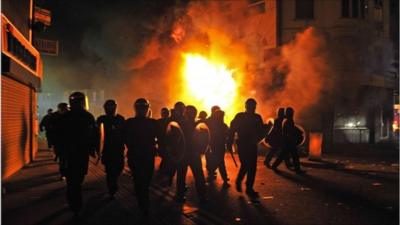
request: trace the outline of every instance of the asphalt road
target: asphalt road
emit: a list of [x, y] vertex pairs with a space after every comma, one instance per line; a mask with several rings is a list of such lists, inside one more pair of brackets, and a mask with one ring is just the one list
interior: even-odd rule
[[[206, 205], [199, 205], [196, 197], [194, 184], [190, 172], [186, 183], [189, 187], [187, 200], [185, 204], [178, 204], [173, 201], [175, 187], [163, 188], [154, 183], [151, 188], [152, 203], [150, 217], [144, 218], [137, 209], [134, 197], [133, 186], [127, 171], [120, 179], [121, 186], [115, 200], [108, 199], [102, 166], [91, 164], [90, 169], [83, 188], [85, 203], [81, 221], [73, 221], [64, 199], [65, 187], [64, 182], [58, 179], [57, 168], [48, 152], [43, 153], [37, 162], [22, 170], [14, 176], [3, 182], [6, 192], [2, 197], [2, 224], [157, 224], [236, 224], [323, 225], [332, 224], [353, 225], [357, 224], [364, 225], [374, 224], [379, 225], [392, 225], [399, 223], [399, 194], [398, 165], [386, 165], [370, 164], [354, 166], [336, 167], [326, 166], [305, 162], [307, 175], [297, 175], [282, 166], [282, 172], [277, 174], [263, 166], [261, 156], [259, 160], [255, 188], [260, 194], [259, 201], [251, 201], [246, 195], [235, 190], [234, 185], [226, 189], [222, 187], [222, 182], [218, 174], [217, 181], [208, 185], [209, 201]], [[232, 185], [238, 169], [234, 167], [232, 160], [227, 155], [226, 160], [229, 174]]]

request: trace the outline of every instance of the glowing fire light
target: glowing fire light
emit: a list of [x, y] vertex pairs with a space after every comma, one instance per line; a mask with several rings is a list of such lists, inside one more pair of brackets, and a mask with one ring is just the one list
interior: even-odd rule
[[200, 110], [204, 110], [209, 111], [212, 106], [217, 105], [221, 107], [226, 112], [226, 117], [229, 121], [233, 118], [235, 111], [235, 106], [237, 95], [237, 91], [238, 87], [237, 83], [233, 77], [234, 70], [228, 69], [225, 65], [214, 62], [198, 54], [186, 53], [188, 54], [183, 54], [184, 62], [182, 73], [185, 82], [184, 89], [184, 98], [188, 103], [193, 104]]

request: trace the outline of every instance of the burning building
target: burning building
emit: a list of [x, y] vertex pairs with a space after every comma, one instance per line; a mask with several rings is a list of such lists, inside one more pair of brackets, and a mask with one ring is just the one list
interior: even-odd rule
[[[260, 100], [260, 110], [265, 119], [274, 115], [276, 108], [283, 106], [293, 106], [298, 112], [298, 120], [310, 131], [323, 132], [326, 148], [332, 148], [332, 143], [375, 143], [383, 141], [391, 141], [393, 137], [391, 126], [393, 119], [393, 97], [399, 70], [389, 63], [394, 61], [398, 45], [396, 41], [396, 14], [390, 10], [395, 1], [361, 1], [357, 0], [317, 1], [309, 0], [281, 1], [248, 0], [242, 1], [202, 2], [192, 1], [181, 10], [175, 10], [172, 17], [164, 21], [163, 26], [133, 64], [135, 69], [143, 69], [148, 62], [157, 59], [169, 58], [169, 65], [178, 65], [178, 69], [173, 66], [166, 69], [165, 75], [168, 86], [174, 92], [165, 98], [167, 103], [169, 99], [186, 100], [207, 111], [212, 104], [223, 104], [229, 115], [240, 110], [244, 98], [250, 96]], [[140, 86], [140, 81], [143, 77], [139, 75], [134, 84]], [[169, 42], [165, 42], [165, 37], [170, 38]], [[171, 24], [165, 28], [165, 24]]]
[[1, 122], [2, 126], [1, 139], [2, 177], [4, 178], [9, 176], [21, 168], [26, 164], [32, 161], [37, 151], [38, 124], [37, 113], [37, 92], [39, 91], [41, 83], [42, 66], [41, 57], [38, 51], [33, 47], [32, 40], [32, 33], [31, 24], [33, 13], [32, 9], [33, 5], [33, 0], [9, 1], [2, 1], [2, 16], [1, 21], [2, 49], [1, 96]]
[[248, 96], [252, 94], [266, 105], [261, 109], [264, 115], [272, 116], [271, 112], [280, 106], [293, 106], [299, 111], [298, 120], [310, 131], [323, 132], [325, 149], [333, 149], [331, 144], [348, 143], [371, 143], [392, 142], [396, 136], [392, 129], [393, 117], [397, 86], [398, 72], [398, 12], [398, 1], [370, 1], [348, 0], [326, 1], [300, 0], [294, 1], [251, 1], [222, 2], [224, 15], [236, 22], [239, 17], [241, 22], [231, 35], [246, 44], [247, 55], [246, 78], [255, 81], [251, 86], [252, 91], [247, 91]]

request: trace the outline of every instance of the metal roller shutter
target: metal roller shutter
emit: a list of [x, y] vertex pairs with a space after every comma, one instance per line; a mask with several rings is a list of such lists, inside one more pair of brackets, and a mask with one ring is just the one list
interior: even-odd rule
[[1, 121], [2, 125], [1, 129], [2, 135], [1, 134], [2, 144], [2, 176], [5, 178], [16, 172], [27, 163], [29, 163], [33, 155], [31, 151], [33, 144], [32, 140], [33, 136], [31, 131], [33, 114], [32, 108], [34, 92], [30, 87], [8, 77], [1, 75], [1, 96], [2, 94], [1, 110], [2, 116]]

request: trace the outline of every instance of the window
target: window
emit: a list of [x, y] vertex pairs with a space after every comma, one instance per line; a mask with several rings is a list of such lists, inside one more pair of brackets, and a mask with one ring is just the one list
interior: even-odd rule
[[359, 0], [352, 0], [352, 18], [358, 18], [359, 16]]
[[295, 4], [297, 5], [295, 7], [296, 11], [296, 19], [313, 19], [314, 17], [314, 0], [296, 0]]
[[350, 0], [342, 0], [342, 17], [347, 18], [350, 16], [349, 1]]

